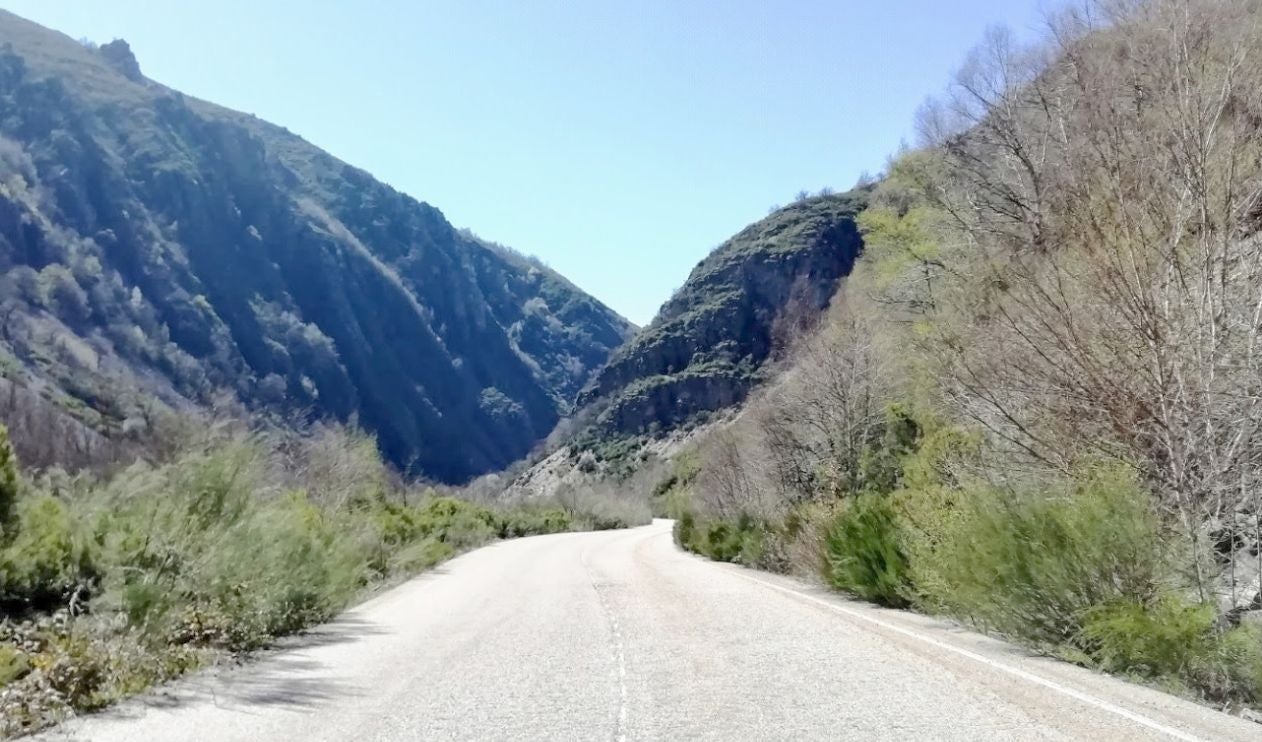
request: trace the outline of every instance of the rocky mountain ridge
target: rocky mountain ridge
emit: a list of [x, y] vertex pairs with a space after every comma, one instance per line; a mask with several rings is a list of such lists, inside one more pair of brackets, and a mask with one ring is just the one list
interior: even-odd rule
[[866, 202], [866, 190], [860, 189], [843, 194], [824, 194], [800, 200], [747, 227], [706, 256], [651, 323], [617, 351], [580, 394], [577, 407], [588, 411], [598, 435], [611, 436], [658, 434], [702, 419], [709, 413], [739, 404], [765, 376], [764, 368], [776, 351], [820, 316], [863, 248], [855, 218]]
[[577, 392], [634, 329], [626, 321], [543, 265], [454, 228], [437, 209], [384, 185], [278, 126], [189, 97], [147, 79], [123, 40], [95, 48], [0, 11], [0, 365], [6, 376], [72, 412], [88, 426], [114, 435], [135, 424], [155, 401], [173, 407], [204, 405], [225, 390], [253, 408], [301, 418], [355, 421], [375, 434], [386, 457], [402, 470], [454, 482], [508, 466], [548, 435]]

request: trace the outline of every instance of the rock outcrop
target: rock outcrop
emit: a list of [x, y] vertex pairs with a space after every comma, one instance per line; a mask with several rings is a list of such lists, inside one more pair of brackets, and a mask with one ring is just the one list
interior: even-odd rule
[[763, 377], [763, 369], [779, 345], [820, 315], [851, 268], [863, 245], [854, 219], [867, 200], [863, 190], [809, 198], [779, 210], [729, 239], [696, 267], [682, 288], [663, 306], [655, 320], [616, 353], [579, 396], [578, 407], [590, 409], [597, 435], [622, 436], [661, 432], [695, 421], [708, 413], [739, 404]]

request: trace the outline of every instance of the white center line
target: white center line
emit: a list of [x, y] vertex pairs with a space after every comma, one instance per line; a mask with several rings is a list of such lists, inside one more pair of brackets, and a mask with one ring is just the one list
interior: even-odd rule
[[617, 616], [607, 599], [605, 593], [592, 570], [587, 558], [587, 551], [580, 554], [580, 561], [586, 571], [610, 630], [610, 644], [616, 667], [619, 695], [617, 719], [614, 734], [614, 742], [627, 742], [628, 696], [627, 674], [624, 644]]

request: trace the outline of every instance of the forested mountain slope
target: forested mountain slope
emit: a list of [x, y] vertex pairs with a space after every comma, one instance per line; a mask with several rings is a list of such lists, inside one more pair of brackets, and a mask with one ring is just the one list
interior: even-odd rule
[[437, 209], [388, 187], [278, 126], [189, 97], [145, 78], [124, 41], [95, 48], [0, 11], [0, 363], [6, 375], [110, 435], [140, 425], [155, 398], [170, 406], [203, 405], [225, 389], [253, 408], [286, 414], [354, 420], [376, 434], [384, 453], [396, 466], [454, 482], [508, 465], [548, 434], [588, 378], [630, 334], [630, 324], [544, 266], [453, 228]]

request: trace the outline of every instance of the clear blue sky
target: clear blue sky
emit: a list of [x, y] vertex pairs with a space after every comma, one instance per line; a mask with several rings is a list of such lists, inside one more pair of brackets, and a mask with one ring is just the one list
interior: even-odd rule
[[130, 42], [146, 75], [181, 91], [271, 120], [443, 211], [452, 223], [538, 256], [636, 323], [645, 324], [697, 261], [721, 241], [802, 189], [849, 188], [863, 170], [877, 172], [902, 139], [910, 138], [913, 113], [924, 97], [939, 90], [990, 24], [1034, 29], [1042, 18], [1039, 0], [799, 0], [625, 0], [621, 2], [530, 0], [236, 0], [156, 2], [137, 0], [0, 0], [4, 8], [78, 38], [104, 42], [121, 37]]

